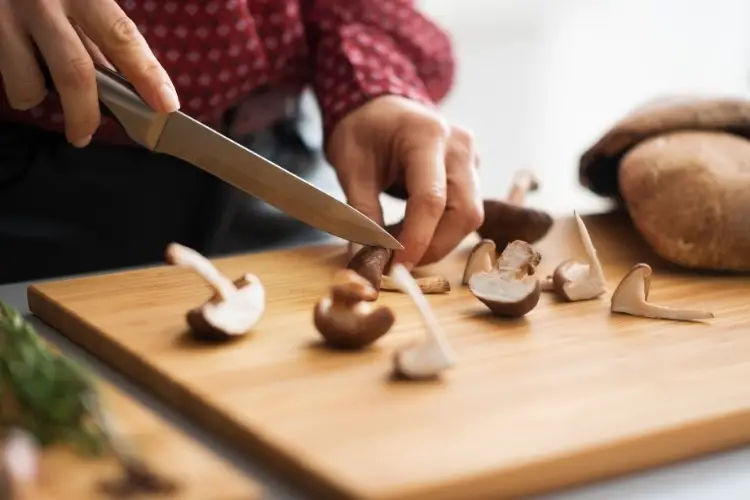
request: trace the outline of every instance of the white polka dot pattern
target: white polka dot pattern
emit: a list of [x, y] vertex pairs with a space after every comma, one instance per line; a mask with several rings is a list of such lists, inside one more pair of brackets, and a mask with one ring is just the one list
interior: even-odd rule
[[[117, 0], [146, 39], [155, 55], [171, 76], [180, 97], [183, 111], [211, 126], [230, 108], [244, 101], [260, 87], [303, 89], [306, 85], [313, 88], [321, 106], [325, 135], [349, 111], [380, 95], [393, 94], [428, 103], [442, 99], [451, 87], [454, 67], [450, 38], [415, 9], [410, 0]], [[48, 129], [63, 131], [64, 121], [61, 106], [50, 96], [38, 107], [27, 112], [12, 111], [0, 91], [0, 119], [34, 123]], [[120, 127], [105, 117], [95, 139], [130, 144]]]

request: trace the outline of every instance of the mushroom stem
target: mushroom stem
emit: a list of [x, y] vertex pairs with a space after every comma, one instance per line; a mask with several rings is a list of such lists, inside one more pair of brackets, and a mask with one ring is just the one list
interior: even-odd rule
[[410, 379], [432, 378], [451, 366], [455, 363], [455, 356], [451, 347], [447, 341], [438, 322], [425, 297], [414, 279], [404, 266], [398, 264], [393, 267], [390, 275], [393, 281], [413, 302], [419, 313], [426, 330], [426, 340], [421, 343], [408, 347], [397, 352], [394, 358], [396, 373]]
[[0, 498], [24, 500], [38, 500], [38, 496], [36, 490], [38, 475], [40, 448], [34, 437], [24, 431], [15, 429], [10, 431], [4, 440], [0, 457]]
[[522, 205], [524, 201], [525, 195], [529, 192], [535, 191], [539, 185], [538, 180], [531, 170], [524, 169], [516, 172], [507, 198], [508, 202], [514, 205]]
[[553, 280], [552, 276], [548, 276], [540, 280], [540, 288], [542, 292], [549, 292], [554, 291], [554, 287]]
[[170, 243], [167, 248], [166, 253], [166, 259], [169, 264], [191, 269], [205, 280], [223, 300], [227, 300], [236, 290], [236, 288], [232, 281], [225, 276], [205, 257], [196, 251], [192, 249], [177, 243]]
[[[413, 279], [423, 294], [440, 294], [450, 292], [450, 284], [443, 276], [430, 276], [426, 277], [421, 277]], [[391, 276], [383, 275], [382, 278], [380, 287], [381, 291], [386, 291], [401, 292], [401, 288], [396, 284]]]
[[601, 264], [598, 258], [597, 251], [593, 244], [591, 237], [583, 221], [576, 211], [574, 211], [574, 215], [580, 238], [587, 256], [590, 272], [592, 272], [597, 280], [604, 285], [606, 285], [606, 281]]

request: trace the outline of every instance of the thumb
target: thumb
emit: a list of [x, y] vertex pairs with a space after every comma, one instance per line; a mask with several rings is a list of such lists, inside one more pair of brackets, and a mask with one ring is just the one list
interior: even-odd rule
[[[380, 200], [380, 192], [379, 185], [375, 179], [371, 179], [353, 178], [344, 188], [348, 204], [359, 211], [382, 227], [384, 227], [384, 219], [382, 207]], [[348, 252], [350, 258], [363, 247], [355, 243], [349, 243]]]

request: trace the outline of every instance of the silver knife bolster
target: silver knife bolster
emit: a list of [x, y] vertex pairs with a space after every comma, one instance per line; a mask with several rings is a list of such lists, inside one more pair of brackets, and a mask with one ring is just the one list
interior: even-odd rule
[[96, 71], [99, 99], [118, 120], [129, 137], [133, 140], [149, 150], [154, 150], [165, 127], [170, 115], [166, 113], [158, 113], [145, 103], [133, 90], [113, 76], [97, 67]]

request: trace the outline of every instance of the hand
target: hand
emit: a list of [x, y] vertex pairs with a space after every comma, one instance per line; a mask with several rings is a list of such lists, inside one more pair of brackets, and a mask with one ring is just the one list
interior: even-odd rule
[[81, 147], [87, 145], [100, 123], [100, 114], [93, 60], [112, 67], [109, 60], [130, 80], [144, 99], [156, 110], [170, 112], [179, 108], [179, 102], [172, 82], [149, 48], [136, 27], [114, 0], [0, 0], [0, 70], [9, 102], [15, 109], [26, 110], [37, 106], [46, 96], [45, 84], [35, 54], [34, 43], [46, 63], [59, 94], [65, 118], [66, 137], [71, 144]]
[[326, 149], [328, 159], [334, 167], [349, 204], [384, 226], [382, 210], [379, 199], [381, 192], [399, 183], [408, 194], [405, 216], [396, 236], [404, 247], [393, 259], [409, 268], [433, 263], [443, 258], [481, 225], [484, 216], [477, 171], [478, 159], [471, 134], [460, 127], [448, 125], [437, 111], [407, 99], [395, 96], [382, 96], [345, 116], [333, 130]]

